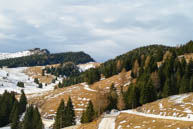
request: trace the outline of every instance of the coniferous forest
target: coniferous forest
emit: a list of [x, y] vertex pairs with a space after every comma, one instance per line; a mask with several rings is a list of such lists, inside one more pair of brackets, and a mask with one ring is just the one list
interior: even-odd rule
[[[5, 90], [4, 94], [0, 95], [0, 127], [6, 126], [9, 125], [11, 126], [11, 129], [43, 129], [44, 127], [42, 122], [40, 112], [39, 114], [38, 108], [32, 105], [27, 106], [27, 99], [23, 90], [22, 89], [21, 94], [19, 101], [17, 100], [15, 96], [16, 94], [13, 92], [10, 93], [6, 91]], [[21, 117], [24, 115], [24, 118]]]
[[83, 52], [68, 52], [64, 53], [50, 54], [45, 54], [39, 55], [37, 54], [29, 56], [21, 57], [10, 59], [8, 59], [0, 60], [0, 67], [6, 66], [11, 68], [18, 67], [24, 67], [35, 66], [39, 66], [55, 64], [69, 62], [74, 62], [76, 64], [80, 64], [89, 62], [94, 61], [89, 55]]
[[[136, 83], [131, 84], [126, 92], [122, 92], [124, 104], [125, 105], [123, 109], [128, 109], [135, 108], [144, 104], [155, 101], [155, 100], [167, 97], [172, 95], [184, 93], [193, 92], [193, 60], [191, 59], [187, 62], [183, 56], [180, 55], [191, 53], [193, 52], [193, 42], [191, 41], [186, 44], [178, 47], [168, 47], [157, 45], [148, 46], [139, 48], [120, 56], [113, 60], [109, 60], [97, 68], [88, 70], [84, 72], [77, 76], [74, 76], [70, 78], [64, 79], [62, 84], [58, 87], [63, 87], [68, 86], [82, 82], [86, 81], [89, 84], [93, 84], [101, 79], [101, 74], [105, 76], [106, 78], [110, 77], [119, 73], [124, 69], [127, 71], [131, 70], [132, 71], [131, 75], [133, 79], [136, 79]], [[113, 84], [112, 84], [108, 98], [109, 103], [107, 107], [104, 111], [114, 109], [118, 109], [118, 96], [116, 93], [116, 89]], [[82, 121], [83, 123], [89, 121], [84, 119], [86, 111], [85, 113], [84, 111]]]

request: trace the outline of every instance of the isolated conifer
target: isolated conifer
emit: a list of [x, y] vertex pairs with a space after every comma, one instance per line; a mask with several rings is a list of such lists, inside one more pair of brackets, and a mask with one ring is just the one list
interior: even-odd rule
[[83, 112], [81, 120], [82, 123], [88, 123], [93, 121], [94, 119], [95, 112], [93, 106], [92, 101], [89, 101], [88, 105], [86, 109], [87, 110]]
[[71, 98], [69, 96], [69, 99], [66, 106], [65, 115], [66, 118], [65, 121], [66, 119], [65, 123], [66, 123], [65, 127], [75, 125], [76, 124], [75, 121], [75, 114], [74, 109]]
[[54, 129], [60, 129], [64, 127], [65, 125], [65, 107], [64, 100], [62, 99], [59, 106], [57, 110], [56, 117], [55, 118]]

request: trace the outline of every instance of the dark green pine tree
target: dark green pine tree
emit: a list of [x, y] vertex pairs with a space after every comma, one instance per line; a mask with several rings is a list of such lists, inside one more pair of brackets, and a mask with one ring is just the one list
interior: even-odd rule
[[10, 122], [12, 122], [13, 117], [15, 114], [16, 110], [18, 110], [17, 112], [19, 113], [19, 105], [18, 101], [15, 101], [15, 102], [12, 109], [11, 113], [9, 117]]
[[190, 82], [187, 76], [188, 75], [184, 75], [181, 81], [179, 91], [180, 94], [189, 92], [190, 90], [190, 86], [189, 88]]
[[140, 97], [140, 104], [145, 104], [153, 101], [157, 99], [157, 95], [155, 87], [153, 85], [151, 79], [147, 84], [143, 85], [141, 90]]
[[129, 100], [131, 104], [131, 108], [137, 108], [135, 107], [139, 106], [139, 91], [137, 87], [135, 86], [133, 86], [131, 91]]
[[34, 127], [32, 128], [37, 129], [43, 129], [44, 128], [43, 123], [41, 117], [41, 116], [37, 107], [36, 106], [33, 110], [33, 121], [32, 122]]
[[27, 109], [23, 120], [22, 123], [22, 129], [44, 129], [44, 128], [40, 114], [37, 108], [32, 105], [30, 105]]
[[66, 124], [65, 127], [75, 125], [76, 124], [75, 119], [75, 114], [74, 109], [71, 98], [69, 96], [69, 99], [66, 106], [65, 115], [66, 118], [65, 121]]
[[33, 120], [33, 107], [31, 104], [27, 109], [23, 120], [22, 123], [22, 129], [34, 129], [33, 126], [32, 122]]
[[[19, 129], [20, 120], [19, 120], [19, 109], [17, 105], [16, 108], [14, 111], [12, 118], [11, 118], [12, 123], [11, 123], [11, 129]], [[18, 104], [17, 104], [18, 105]]]
[[20, 115], [26, 111], [27, 99], [23, 90], [21, 90], [21, 96], [19, 102], [20, 108], [19, 109], [19, 113]]
[[84, 123], [88, 123], [93, 121], [94, 119], [95, 112], [93, 106], [92, 101], [89, 101], [88, 105], [86, 109], [86, 111], [84, 111], [81, 118], [81, 122]]
[[62, 99], [59, 106], [57, 110], [56, 117], [55, 118], [54, 129], [60, 129], [64, 127], [65, 125], [65, 107], [64, 100]]
[[171, 95], [172, 95], [172, 87], [171, 80], [168, 78], [167, 78], [164, 85], [163, 91], [163, 95], [161, 96], [166, 97], [167, 97]]
[[1, 99], [0, 102], [0, 127], [2, 127], [10, 123], [10, 121], [9, 117], [14, 106], [15, 101], [17, 101], [15, 97], [15, 95], [12, 91], [12, 93], [10, 93], [6, 91], [4, 93], [0, 98]]

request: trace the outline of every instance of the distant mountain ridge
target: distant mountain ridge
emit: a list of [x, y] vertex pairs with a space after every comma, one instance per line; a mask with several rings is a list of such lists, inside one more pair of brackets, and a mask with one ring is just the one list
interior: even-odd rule
[[81, 51], [79, 52], [71, 52], [55, 53], [51, 53], [46, 49], [45, 49], [36, 48], [32, 49], [25, 51], [13, 53], [0, 53], [0, 67], [8, 67], [12, 68], [17, 67], [23, 67], [40, 66], [56, 64], [60, 64], [68, 62], [72, 62], [76, 64], [76, 65], [80, 64], [84, 64], [90, 62], [95, 62], [95, 60], [89, 55]]
[[40, 55], [45, 54], [49, 54], [50, 52], [46, 49], [42, 49], [42, 50], [39, 48], [36, 48], [32, 49], [24, 51], [12, 53], [0, 53], [0, 60], [9, 59], [15, 58], [28, 56], [36, 54]]

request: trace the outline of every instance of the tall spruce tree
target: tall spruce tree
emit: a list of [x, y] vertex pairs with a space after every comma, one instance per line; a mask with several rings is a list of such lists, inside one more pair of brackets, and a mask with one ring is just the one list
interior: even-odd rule
[[141, 104], [145, 104], [153, 101], [157, 99], [157, 95], [155, 87], [153, 85], [151, 79], [147, 84], [143, 85], [143, 86], [141, 90], [140, 97], [140, 102]]
[[168, 77], [167, 80], [165, 82], [163, 90], [163, 95], [161, 96], [166, 97], [167, 97], [171, 95], [172, 95], [172, 86], [171, 81]]
[[44, 129], [44, 128], [41, 118], [40, 114], [37, 108], [32, 105], [30, 105], [27, 109], [23, 120], [22, 123], [22, 129]]
[[89, 101], [88, 105], [86, 109], [86, 111], [84, 111], [81, 118], [81, 122], [84, 123], [88, 123], [93, 121], [94, 119], [95, 112], [93, 106], [92, 101]]
[[11, 124], [11, 129], [19, 129], [20, 122], [19, 117], [19, 109], [17, 106], [16, 109], [14, 111], [13, 115], [11, 119], [12, 123]]
[[59, 106], [57, 110], [56, 117], [55, 118], [54, 129], [60, 129], [64, 127], [65, 125], [65, 104], [63, 99], [62, 99]]
[[27, 99], [23, 90], [21, 90], [21, 96], [19, 102], [20, 107], [19, 110], [19, 114], [21, 114], [25, 112], [26, 111]]
[[9, 117], [10, 122], [12, 122], [12, 120], [14, 116], [16, 111], [17, 111], [18, 114], [19, 112], [19, 105], [18, 101], [15, 101], [15, 102], [12, 109], [11, 113]]
[[189, 86], [190, 82], [189, 84], [189, 80], [187, 76], [188, 75], [184, 75], [181, 81], [179, 91], [180, 94], [189, 92], [190, 91], [189, 87], [190, 88]]
[[69, 99], [66, 106], [65, 115], [66, 118], [65, 121], [66, 124], [65, 127], [75, 125], [76, 124], [75, 121], [75, 114], [74, 109], [71, 98], [69, 96]]

